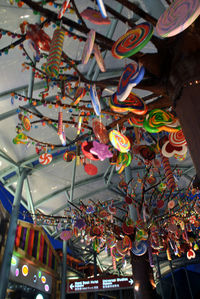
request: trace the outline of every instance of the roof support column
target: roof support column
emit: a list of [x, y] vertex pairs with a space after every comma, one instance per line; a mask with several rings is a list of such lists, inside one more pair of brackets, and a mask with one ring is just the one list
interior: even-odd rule
[[9, 279], [11, 260], [12, 255], [14, 246], [16, 231], [17, 227], [17, 223], [20, 205], [20, 203], [22, 196], [22, 192], [24, 180], [26, 176], [26, 171], [24, 168], [19, 176], [16, 189], [14, 200], [13, 202], [12, 213], [10, 219], [10, 221], [7, 238], [4, 254], [0, 272], [1, 281], [0, 284], [0, 298], [3, 299], [5, 298]]
[[66, 278], [67, 264], [67, 241], [65, 240], [63, 240], [63, 254], [62, 265], [62, 269], [61, 286], [61, 299], [65, 299], [66, 297], [66, 280], [67, 276]]

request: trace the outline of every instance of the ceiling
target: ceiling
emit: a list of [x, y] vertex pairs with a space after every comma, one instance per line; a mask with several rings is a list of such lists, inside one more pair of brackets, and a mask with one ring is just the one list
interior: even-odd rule
[[[31, 69], [24, 70], [22, 64], [27, 60], [17, 45], [7, 53], [3, 52], [0, 58], [0, 71], [1, 75], [0, 86], [0, 179], [5, 188], [14, 195], [17, 184], [18, 172], [25, 168], [28, 172], [24, 185], [22, 194], [23, 198], [22, 203], [31, 213], [35, 213], [36, 209], [47, 215], [64, 216], [64, 211], [69, 205], [69, 200], [79, 208], [81, 200], [87, 206], [91, 198], [95, 202], [114, 201], [117, 207], [122, 207], [124, 203], [124, 194], [118, 187], [121, 177], [116, 173], [115, 166], [111, 166], [109, 160], [92, 162], [98, 169], [98, 175], [90, 176], [85, 172], [82, 163], [75, 165], [76, 160], [69, 162], [63, 161], [63, 153], [67, 150], [76, 151], [75, 143], [67, 147], [62, 147], [55, 127], [50, 125], [41, 126], [40, 122], [32, 126], [30, 136], [43, 142], [61, 145], [55, 149], [47, 148], [53, 155], [53, 161], [45, 167], [38, 162], [39, 157], [36, 153], [35, 146], [31, 142], [26, 146], [21, 144], [15, 145], [12, 141], [16, 134], [16, 126], [19, 122], [18, 114], [20, 106], [28, 108], [33, 112], [51, 118], [57, 119], [59, 108], [51, 107], [50, 101], [55, 100], [55, 96], [60, 92], [59, 88], [51, 85], [47, 99], [49, 103], [46, 107], [39, 105], [35, 107], [24, 101], [17, 98], [11, 99], [11, 93], [16, 92], [21, 95], [31, 94], [31, 86], [33, 78]], [[34, 25], [39, 19], [28, 6], [17, 7], [15, 2], [12, 6], [9, 1], [2, 0], [0, 6], [0, 28], [20, 35], [20, 24], [25, 20]], [[107, 71], [102, 74], [93, 58], [87, 65], [78, 64], [78, 69], [90, 80], [101, 80], [113, 77], [120, 77], [125, 65], [131, 60], [127, 59], [123, 60], [113, 58], [111, 51], [105, 51], [105, 63]], [[195, 173], [189, 153], [184, 161], [179, 161], [174, 158], [170, 159], [172, 169], [176, 168], [176, 179], [178, 188], [182, 190], [186, 189], [188, 184]], [[86, 21], [87, 28], [92, 28], [103, 35], [110, 37], [114, 41], [127, 31], [128, 25], [117, 20], [109, 14], [111, 21], [111, 25], [105, 26], [98, 26]], [[65, 36], [63, 51], [73, 60], [80, 61], [83, 49], [84, 43]], [[73, 250], [74, 255], [80, 255], [88, 262], [91, 258], [91, 247], [80, 241], [81, 237], [77, 238], [73, 237], [68, 244]], [[156, 1], [142, 0], [139, 5], [157, 19], [167, 6], [167, 2], [158, 0]], [[108, 0], [104, 2], [126, 17], [139, 23], [143, 20], [132, 12], [113, 0]], [[112, 259], [103, 248], [97, 259], [98, 265], [104, 271], [112, 271]], [[143, 177], [146, 165], [139, 163], [137, 154], [130, 165], [133, 178], [137, 181], [138, 176]], [[39, 95], [44, 89], [45, 82], [37, 78], [33, 82], [33, 92], [32, 97], [38, 99]], [[93, 1], [85, 0], [83, 1], [75, 1], [80, 12], [88, 6], [99, 9]], [[77, 137], [77, 130], [74, 126], [70, 126], [64, 130], [67, 138], [72, 141]], [[60, 231], [55, 225], [44, 225], [45, 230], [52, 236], [58, 239]], [[7, 35], [3, 35], [1, 39], [0, 48], [6, 47], [16, 40]], [[68, 121], [73, 113], [77, 120], [79, 112], [66, 109], [63, 113], [63, 118]], [[123, 263], [119, 266], [120, 272], [127, 275], [131, 274], [131, 266]], [[103, 91], [102, 98], [112, 94], [117, 89], [112, 84]], [[111, 115], [102, 116], [102, 123], [107, 126], [116, 119]], [[151, 53], [157, 51], [150, 41], [141, 51]], [[149, 95], [149, 91], [134, 89], [137, 94], [142, 97]], [[77, 22], [76, 13], [66, 12], [66, 17]], [[53, 23], [45, 31], [51, 38], [55, 27]], [[82, 102], [91, 107], [90, 96], [86, 94]], [[28, 45], [28, 40], [22, 44], [32, 58], [32, 53]], [[108, 102], [102, 101], [102, 106], [109, 111]], [[123, 211], [118, 210], [116, 215], [120, 218], [124, 216]], [[58, 8], [47, 5], [45, 7], [57, 12]], [[146, 139], [141, 140], [141, 144], [151, 144]], [[89, 117], [87, 124], [91, 126], [93, 117]], [[136, 197], [140, 198], [141, 192], [138, 187]], [[44, 61], [44, 59], [36, 65], [39, 69]], [[72, 75], [74, 70], [67, 70], [67, 74]], [[134, 132], [129, 131], [131, 135], [134, 140]], [[34, 115], [33, 120], [41, 120]], [[160, 168], [160, 177], [164, 175]], [[66, 103], [70, 104], [71, 100], [67, 99]], [[183, 175], [177, 174], [180, 169]], [[55, 3], [61, 4], [61, 0]], [[139, 1], [131, 1], [137, 4]], [[77, 34], [76, 29], [72, 32]], [[84, 37], [83, 33], [78, 34]], [[70, 95], [73, 96], [73, 89]], [[93, 139], [93, 136], [86, 139]], [[81, 141], [85, 140], [84, 135]]]

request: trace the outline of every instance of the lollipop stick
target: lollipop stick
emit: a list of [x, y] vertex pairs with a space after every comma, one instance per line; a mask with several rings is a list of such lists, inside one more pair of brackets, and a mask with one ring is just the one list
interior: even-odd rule
[[139, 144], [140, 144], [140, 141], [138, 129], [137, 127], [134, 127], [134, 131], [136, 139], [136, 143]]

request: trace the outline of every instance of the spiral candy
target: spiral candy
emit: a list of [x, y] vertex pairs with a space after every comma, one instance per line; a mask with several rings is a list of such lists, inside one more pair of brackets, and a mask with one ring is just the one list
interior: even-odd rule
[[49, 165], [47, 164], [51, 163], [52, 159], [53, 158], [51, 154], [43, 153], [45, 154], [40, 155], [39, 159], [39, 163], [43, 165]]
[[170, 133], [169, 136], [169, 141], [173, 146], [177, 147], [181, 146], [179, 147], [186, 145], [187, 143], [182, 130], [177, 131], [179, 132]]
[[129, 57], [135, 54], [141, 50], [149, 41], [150, 40], [153, 33], [153, 25], [149, 24], [151, 23], [143, 23], [135, 26], [135, 28], [130, 30], [125, 34], [118, 39], [114, 44], [112, 48], [112, 54], [115, 58], [120, 59], [125, 57]]
[[143, 125], [146, 130], [147, 131], [151, 133], [157, 133], [163, 130], [169, 132], [175, 132], [179, 130], [180, 130], [180, 125], [177, 118], [176, 118], [169, 112], [165, 111], [161, 109], [154, 109], [147, 114], [145, 119]]
[[175, 188], [175, 183], [173, 175], [169, 161], [169, 159], [165, 157], [161, 154], [161, 158], [163, 167], [164, 169], [166, 180], [166, 181], [168, 188], [174, 190]]
[[50, 47], [49, 55], [47, 59], [46, 70], [47, 75], [51, 77], [57, 78], [59, 74], [59, 68], [61, 59], [63, 43], [64, 41], [64, 30], [60, 28], [59, 28], [54, 31], [54, 32]]
[[132, 116], [129, 120], [128, 118], [128, 123], [133, 126], [136, 127], [143, 127], [143, 125], [145, 117], [143, 115], [139, 116], [140, 115], [136, 115]]
[[170, 37], [180, 33], [181, 32], [191, 25], [200, 14], [200, 2], [197, 0], [175, 0], [169, 7], [160, 17], [158, 21], [156, 26], [156, 30], [159, 35], [163, 37]]
[[139, 243], [134, 245], [131, 250], [133, 254], [137, 256], [141, 256], [145, 254], [147, 251], [147, 242], [145, 241], [140, 241]]
[[109, 102], [110, 108], [114, 111], [118, 113], [132, 112], [138, 115], [141, 115], [146, 114], [147, 110], [147, 107], [145, 103], [142, 99], [132, 92], [131, 92], [127, 99], [125, 101], [121, 102], [118, 101], [118, 98], [116, 94], [114, 94], [110, 97]]
[[109, 134], [109, 138], [113, 146], [119, 151], [123, 153], [128, 152], [130, 148], [130, 142], [128, 138], [126, 136], [115, 130], [112, 130]]
[[133, 62], [129, 64], [128, 64], [125, 69], [120, 79], [117, 90], [116, 94], [119, 101], [124, 101], [129, 95], [133, 87], [137, 85], [143, 79], [145, 70], [143, 66], [140, 64], [135, 63], [137, 62]]

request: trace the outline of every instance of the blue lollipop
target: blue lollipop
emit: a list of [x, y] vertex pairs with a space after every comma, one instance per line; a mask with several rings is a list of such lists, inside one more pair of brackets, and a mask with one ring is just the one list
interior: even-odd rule
[[133, 254], [137, 256], [141, 256], [145, 254], [147, 251], [147, 242], [145, 241], [141, 241], [136, 245], [133, 246], [131, 250]]

